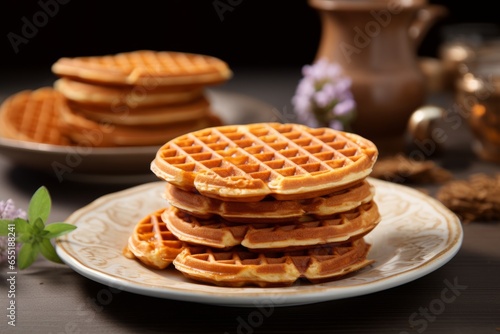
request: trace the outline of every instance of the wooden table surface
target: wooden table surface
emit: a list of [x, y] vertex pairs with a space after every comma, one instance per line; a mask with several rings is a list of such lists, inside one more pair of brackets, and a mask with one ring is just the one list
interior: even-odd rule
[[[498, 333], [500, 329], [500, 222], [477, 222], [463, 224], [464, 237], [462, 246], [454, 258], [438, 269], [414, 281], [386, 290], [356, 297], [299, 306], [251, 308], [217, 306], [157, 298], [116, 290], [81, 276], [67, 266], [54, 264], [40, 258], [29, 268], [18, 273], [16, 280], [16, 328], [8, 325], [6, 306], [8, 287], [5, 283], [8, 277], [6, 267], [0, 267], [0, 293], [4, 315], [0, 323], [0, 332], [39, 333], [303, 333]], [[52, 221], [62, 221], [75, 211], [101, 196], [131, 187], [135, 184], [91, 184], [67, 181], [59, 182], [53, 176], [18, 167], [0, 154], [0, 199], [12, 198], [18, 207], [26, 208], [33, 192], [41, 185], [47, 186], [53, 198]], [[285, 71], [236, 71], [231, 82], [217, 89], [241, 93], [268, 102], [280, 110], [291, 110], [290, 100], [299, 79], [300, 69]], [[458, 178], [465, 178], [474, 173], [486, 173], [491, 175], [500, 171], [500, 166], [477, 159], [470, 149], [470, 134], [466, 128], [453, 131], [440, 156], [434, 158]], [[8, 85], [3, 81], [0, 92], [2, 98], [19, 90], [49, 84], [53, 78], [42, 76], [35, 79], [29, 76]], [[454, 298], [443, 299], [451, 284], [454, 288]], [[437, 185], [417, 185], [433, 194]], [[439, 102], [445, 104], [449, 101], [444, 99]]]

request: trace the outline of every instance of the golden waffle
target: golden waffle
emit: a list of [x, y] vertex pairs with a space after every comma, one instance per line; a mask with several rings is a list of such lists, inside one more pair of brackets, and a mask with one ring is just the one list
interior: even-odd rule
[[310, 198], [327, 194], [359, 182], [370, 174], [378, 155], [377, 147], [370, 141], [358, 135], [339, 131], [329, 128], [311, 128], [298, 124], [258, 123], [254, 124], [212, 127], [183, 135], [168, 142], [161, 147], [151, 165], [151, 169], [158, 177], [186, 190], [196, 190], [203, 195], [228, 201], [259, 201], [269, 195], [281, 200]]
[[105, 147], [124, 146], [159, 145], [169, 140], [186, 132], [201, 129], [216, 124], [220, 124], [220, 119], [210, 113], [207, 116], [192, 120], [171, 124], [162, 124], [147, 126], [138, 126], [116, 125], [106, 121], [98, 122], [85, 117], [76, 110], [71, 109], [71, 105], [67, 104], [61, 110], [61, 130], [76, 143], [83, 146]]
[[163, 269], [170, 265], [174, 259], [183, 249], [184, 243], [180, 241], [167, 229], [166, 225], [162, 220], [161, 215], [164, 209], [161, 209], [149, 214], [139, 221], [134, 230], [132, 235], [129, 237], [127, 246], [124, 250], [124, 255], [130, 258], [136, 258], [148, 266], [157, 269]]
[[304, 216], [300, 220], [291, 223], [269, 224], [231, 223], [219, 217], [204, 219], [197, 218], [172, 206], [165, 210], [162, 217], [168, 228], [178, 239], [189, 243], [222, 249], [227, 249], [241, 244], [251, 250], [275, 250], [296, 249], [327, 244], [342, 243], [362, 237], [372, 230], [380, 222], [380, 215], [376, 203], [372, 201], [345, 212], [338, 213], [327, 219], [316, 219], [310, 216]]
[[5, 100], [0, 107], [0, 131], [2, 136], [13, 139], [41, 143], [57, 145], [70, 145], [69, 141], [61, 132], [59, 128], [59, 111], [64, 103], [64, 97], [59, 93], [50, 87], [44, 87], [34, 90], [25, 90], [12, 95]]
[[229, 286], [238, 287], [252, 285], [263, 287], [280, 286], [289, 286], [299, 279], [303, 278], [315, 283], [337, 279], [367, 266], [374, 262], [366, 258], [370, 247], [362, 238], [352, 242], [337, 246], [322, 247], [291, 252], [258, 253], [239, 248], [225, 251], [196, 247], [186, 247], [173, 261], [175, 268], [180, 271], [187, 277], [199, 281], [221, 286]]
[[85, 105], [74, 103], [70, 103], [71, 109], [81, 114], [87, 118], [99, 122], [106, 122], [119, 125], [149, 125], [170, 124], [196, 120], [202, 118], [206, 118], [211, 114], [209, 101], [204, 97], [200, 97], [194, 101], [182, 104], [154, 106], [133, 108], [123, 107], [114, 108], [110, 106], [104, 107], [100, 107]]
[[203, 90], [199, 88], [187, 90], [177, 90], [156, 88], [140, 86], [112, 86], [91, 84], [63, 78], [54, 81], [54, 88], [57, 90], [69, 100], [77, 102], [84, 105], [94, 105], [103, 106], [114, 109], [127, 109], [170, 104], [186, 103], [200, 98], [203, 94]]
[[206, 219], [218, 215], [231, 222], [270, 223], [290, 222], [299, 219], [305, 215], [313, 216], [318, 218], [330, 216], [337, 213], [348, 211], [372, 200], [374, 195], [374, 187], [365, 180], [349, 188], [319, 197], [300, 200], [290, 200], [282, 201], [271, 198], [257, 202], [232, 202], [219, 200], [181, 189], [167, 182], [165, 196], [169, 204], [196, 217]]
[[211, 56], [179, 52], [143, 50], [134, 51], [110, 55], [71, 58], [65, 57], [58, 59], [52, 66], [53, 73], [59, 76], [86, 82], [125, 85], [139, 85], [147, 87], [168, 86], [188, 86], [188, 87], [219, 84], [229, 79], [232, 74], [227, 64], [220, 59]]

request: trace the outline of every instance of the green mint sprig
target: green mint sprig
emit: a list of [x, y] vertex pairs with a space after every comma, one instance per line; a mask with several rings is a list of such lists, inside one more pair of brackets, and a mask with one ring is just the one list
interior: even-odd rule
[[17, 264], [19, 269], [23, 269], [27, 268], [35, 261], [40, 253], [47, 259], [56, 263], [64, 263], [57, 254], [54, 247], [51, 242], [51, 239], [61, 236], [75, 229], [75, 225], [59, 222], [45, 225], [50, 215], [52, 200], [46, 187], [41, 186], [33, 195], [30, 201], [27, 215], [27, 219], [18, 218], [10, 219], [0, 219], [0, 236], [15, 236], [16, 241], [22, 245], [17, 255]]

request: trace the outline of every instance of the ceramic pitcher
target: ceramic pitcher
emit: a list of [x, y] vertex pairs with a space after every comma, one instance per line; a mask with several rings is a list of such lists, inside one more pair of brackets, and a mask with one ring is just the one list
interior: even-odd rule
[[357, 104], [357, 115], [351, 129], [381, 145], [399, 145], [405, 132], [408, 121], [413, 111], [425, 102], [425, 80], [418, 63], [417, 51], [422, 40], [432, 25], [447, 14], [446, 8], [439, 5], [432, 5], [423, 0], [309, 0], [309, 5], [318, 11], [322, 26], [322, 33], [316, 59], [325, 58], [340, 65], [344, 71], [352, 80], [352, 92]]

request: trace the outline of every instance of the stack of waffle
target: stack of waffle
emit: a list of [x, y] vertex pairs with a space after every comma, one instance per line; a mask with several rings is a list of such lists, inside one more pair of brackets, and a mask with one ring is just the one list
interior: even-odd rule
[[142, 50], [113, 55], [87, 57], [61, 58], [53, 64], [52, 71], [59, 77], [52, 87], [46, 87], [33, 91], [27, 90], [13, 95], [4, 102], [0, 116], [2, 135], [9, 138], [52, 144], [88, 146], [129, 146], [160, 145], [171, 139], [187, 132], [221, 124], [221, 121], [213, 112], [206, 96], [206, 87], [224, 83], [233, 75], [225, 62], [217, 58], [205, 55], [177, 52], [162, 52]]
[[166, 181], [165, 196], [169, 205], [145, 217], [136, 227], [128, 242], [128, 255], [136, 257], [153, 268], [165, 268], [171, 263], [188, 278], [223, 286], [288, 286], [302, 278], [314, 283], [340, 278], [373, 263], [367, 256], [370, 246], [363, 238], [381, 221], [374, 197], [374, 189], [367, 180], [379, 153], [373, 143], [357, 135], [326, 128], [315, 129], [296, 124], [260, 123], [255, 124], [213, 127], [189, 133], [169, 141], [159, 149], [151, 165], [152, 171], [161, 179]]
[[61, 109], [63, 130], [74, 142], [86, 144], [90, 141], [93, 146], [124, 146], [161, 144], [181, 134], [210, 126], [220, 125], [220, 121], [212, 112], [205, 94], [205, 87], [224, 83], [232, 74], [226, 63], [217, 58], [203, 55], [175, 52], [159, 52], [143, 50], [106, 56], [67, 58], [61, 58], [53, 64], [52, 70], [60, 79], [55, 82], [54, 86], [68, 101], [66, 108]]

